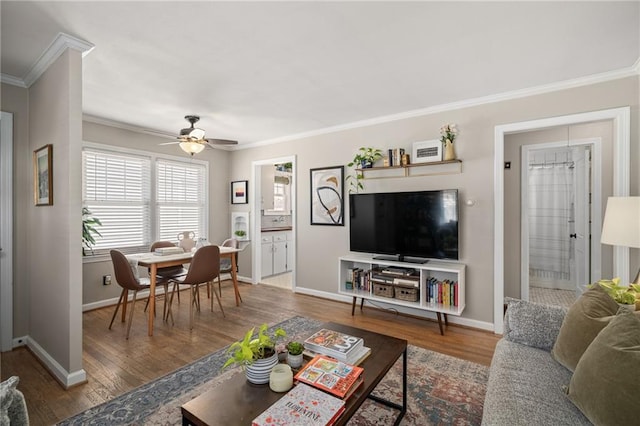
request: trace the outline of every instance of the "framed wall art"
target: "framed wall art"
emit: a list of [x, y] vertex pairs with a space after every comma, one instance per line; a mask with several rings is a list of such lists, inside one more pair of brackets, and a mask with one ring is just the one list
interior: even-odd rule
[[34, 201], [36, 206], [53, 205], [53, 177], [52, 170], [53, 168], [52, 145], [48, 144], [38, 149], [33, 152], [34, 187]]
[[311, 213], [311, 225], [321, 225], [344, 226], [344, 219], [343, 215], [344, 205], [344, 166], [335, 166], [323, 168], [310, 169]]
[[245, 181], [235, 181], [231, 182], [231, 204], [248, 204], [248, 181], [244, 180]]
[[414, 142], [412, 146], [412, 163], [421, 163], [442, 161], [442, 142], [437, 139], [433, 140], [429, 140], [425, 141]]

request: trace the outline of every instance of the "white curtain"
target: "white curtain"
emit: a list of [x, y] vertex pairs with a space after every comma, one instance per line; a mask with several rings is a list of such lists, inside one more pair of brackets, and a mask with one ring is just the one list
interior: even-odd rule
[[570, 238], [572, 213], [573, 193], [573, 165], [565, 162], [556, 164], [529, 166], [529, 261], [530, 275], [545, 279], [570, 280], [571, 243]]

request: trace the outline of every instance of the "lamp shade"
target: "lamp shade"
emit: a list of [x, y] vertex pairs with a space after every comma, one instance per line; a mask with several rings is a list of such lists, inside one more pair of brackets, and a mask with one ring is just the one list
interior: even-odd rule
[[633, 197], [609, 197], [607, 204], [601, 238], [601, 243], [618, 246], [640, 248], [640, 197], [635, 196]]
[[205, 149], [205, 145], [202, 143], [191, 141], [185, 141], [179, 143], [180, 148], [187, 153], [192, 154], [190, 155], [196, 154], [201, 152]]

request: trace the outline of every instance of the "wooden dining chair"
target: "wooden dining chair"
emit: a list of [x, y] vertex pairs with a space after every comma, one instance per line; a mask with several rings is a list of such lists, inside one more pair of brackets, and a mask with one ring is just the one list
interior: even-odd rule
[[[209, 285], [219, 275], [220, 267], [220, 250], [218, 246], [213, 245], [205, 246], [198, 249], [193, 256], [186, 276], [182, 278], [172, 278], [171, 281], [180, 285], [191, 285], [190, 315], [190, 329], [193, 329], [194, 307], [199, 308], [199, 285], [204, 284]], [[212, 290], [215, 295], [222, 313], [225, 316], [219, 295], [214, 286], [212, 286]], [[169, 302], [169, 314], [173, 320], [173, 316], [171, 311], [172, 307], [173, 296], [175, 292], [175, 286]], [[211, 297], [211, 311], [213, 311], [213, 297]]]
[[133, 272], [131, 265], [123, 253], [117, 250], [111, 250], [110, 253], [113, 264], [116, 282], [123, 288], [117, 305], [108, 328], [111, 329], [116, 316], [121, 304], [126, 304], [129, 290], [133, 291], [133, 299], [130, 310], [127, 327], [126, 339], [129, 339], [130, 330], [138, 291], [150, 288], [149, 281], [147, 278], [137, 279]]
[[[162, 285], [164, 289], [163, 320], [168, 320], [168, 303], [169, 293], [168, 288], [172, 278], [177, 278], [186, 275], [187, 271], [181, 264], [177, 266], [172, 266], [157, 269], [156, 280], [156, 286]], [[169, 241], [156, 241], [151, 246], [149, 251], [153, 253], [157, 248], [174, 247], [177, 245]], [[178, 304], [180, 301], [180, 293], [178, 290]], [[177, 286], [174, 282], [174, 287]]]

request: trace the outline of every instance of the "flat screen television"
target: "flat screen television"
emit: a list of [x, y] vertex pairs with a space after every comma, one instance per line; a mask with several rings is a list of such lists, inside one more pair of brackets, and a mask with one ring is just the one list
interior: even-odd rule
[[459, 260], [458, 209], [458, 189], [426, 191], [383, 193], [349, 194], [350, 234], [350, 251], [384, 255], [382, 259], [387, 259], [422, 263], [430, 259], [440, 259]]

